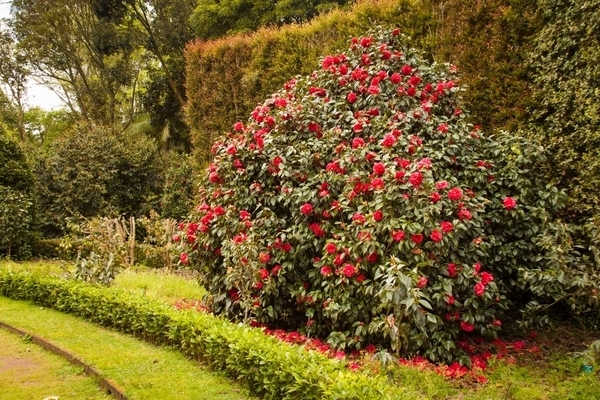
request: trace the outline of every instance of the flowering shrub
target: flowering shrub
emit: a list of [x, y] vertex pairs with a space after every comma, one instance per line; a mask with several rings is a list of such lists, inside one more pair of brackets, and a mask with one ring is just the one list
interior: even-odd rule
[[403, 37], [398, 31], [375, 31], [372, 35], [352, 40], [349, 51], [321, 59], [322, 68], [307, 77], [294, 79], [253, 111], [247, 123], [237, 122], [225, 139], [213, 145], [214, 161], [208, 168], [195, 221], [182, 227], [181, 240], [190, 246], [179, 260], [202, 271], [202, 282], [212, 295], [212, 310], [233, 317], [253, 320], [268, 327], [297, 329], [309, 336], [324, 338], [336, 349], [360, 349], [374, 344], [391, 349], [404, 356], [420, 353], [434, 361], [470, 360], [456, 342], [461, 336], [478, 334], [492, 338], [500, 328], [502, 311], [529, 292], [526, 284], [517, 285], [518, 269], [527, 268], [543, 250], [534, 240], [545, 228], [549, 210], [557, 205], [559, 193], [547, 188], [528, 169], [540, 151], [529, 143], [506, 134], [489, 136], [467, 122], [466, 112], [460, 108], [460, 92], [455, 67], [426, 63], [416, 52], [402, 45]]

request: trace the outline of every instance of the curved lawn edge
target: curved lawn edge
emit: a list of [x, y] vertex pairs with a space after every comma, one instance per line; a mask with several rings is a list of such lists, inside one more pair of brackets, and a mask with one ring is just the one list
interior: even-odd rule
[[58, 278], [0, 269], [0, 294], [13, 299], [31, 300], [38, 304], [81, 317], [89, 321], [114, 328], [122, 332], [131, 334], [157, 344], [170, 345], [189, 357], [201, 360], [243, 382], [254, 392], [269, 399], [384, 399], [421, 398], [421, 393], [407, 393], [400, 388], [391, 386], [384, 376], [348, 371], [344, 362], [330, 359], [315, 351], [307, 351], [298, 346], [290, 345], [264, 335], [261, 330], [234, 324], [215, 316], [193, 312], [177, 311], [165, 303], [111, 288], [103, 288]]
[[95, 379], [100, 387], [105, 390], [118, 400], [128, 400], [124, 393], [123, 389], [118, 386], [115, 382], [102, 376], [94, 367], [69, 352], [46, 339], [22, 329], [17, 328], [0, 320], [0, 328], [22, 337], [26, 337], [30, 338], [32, 342], [50, 352], [63, 358], [73, 365], [80, 367], [82, 367], [85, 374]]

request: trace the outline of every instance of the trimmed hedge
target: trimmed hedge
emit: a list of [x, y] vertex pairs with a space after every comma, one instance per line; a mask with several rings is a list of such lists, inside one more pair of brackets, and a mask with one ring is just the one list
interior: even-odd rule
[[403, 395], [401, 389], [390, 386], [385, 377], [353, 372], [346, 369], [345, 362], [330, 359], [315, 351], [307, 351], [298, 346], [290, 345], [264, 335], [260, 330], [241, 325], [236, 325], [215, 316], [188, 311], [177, 311], [167, 304], [141, 296], [113, 289], [107, 289], [71, 281], [28, 273], [0, 269], [0, 295], [19, 300], [31, 300], [40, 305], [78, 316], [95, 323], [137, 336], [153, 343], [172, 346], [187, 356], [206, 362], [216, 369], [224, 371], [230, 376], [245, 382], [255, 393], [269, 399], [386, 399], [415, 398], [415, 393]]

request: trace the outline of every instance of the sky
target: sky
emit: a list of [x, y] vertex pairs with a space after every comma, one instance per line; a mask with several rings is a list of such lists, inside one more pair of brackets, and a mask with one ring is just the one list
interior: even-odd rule
[[[25, 101], [28, 108], [31, 107], [39, 107], [46, 110], [54, 110], [65, 106], [64, 104], [56, 94], [46, 87], [32, 80], [30, 80], [27, 85], [27, 93]], [[8, 18], [10, 15], [10, 1], [4, 0], [0, 0], [0, 18]]]

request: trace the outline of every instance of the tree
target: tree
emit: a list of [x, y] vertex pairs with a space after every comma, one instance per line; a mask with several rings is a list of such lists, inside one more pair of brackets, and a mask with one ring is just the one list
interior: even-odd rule
[[10, 31], [0, 30], [0, 78], [4, 91], [10, 95], [10, 99], [16, 111], [18, 122], [18, 136], [21, 141], [25, 141], [26, 136], [25, 123], [25, 103], [26, 83], [30, 75], [26, 54], [18, 47], [15, 39]]
[[114, 127], [133, 117], [135, 110], [135, 86], [140, 67], [139, 63], [134, 61], [134, 51], [128, 31], [106, 23], [95, 15], [94, 2], [87, 0], [68, 1], [64, 0], [15, 0], [12, 4], [13, 19], [11, 24], [21, 49], [31, 63], [34, 74], [57, 92], [72, 111], [78, 113], [85, 119], [108, 126]]

